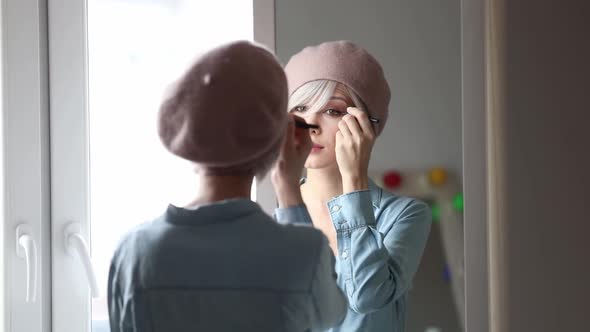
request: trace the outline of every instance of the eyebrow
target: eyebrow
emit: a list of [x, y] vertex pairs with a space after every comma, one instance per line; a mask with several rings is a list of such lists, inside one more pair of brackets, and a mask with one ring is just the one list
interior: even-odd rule
[[[345, 99], [341, 97], [337, 96], [334, 96], [329, 99], [331, 100], [341, 100], [348, 104], [348, 101]], [[380, 122], [380, 120], [369, 115], [369, 121], [376, 124]]]
[[348, 103], [348, 100], [344, 99], [346, 98], [335, 96], [334, 96], [329, 99], [331, 100], [340, 100], [345, 102]]

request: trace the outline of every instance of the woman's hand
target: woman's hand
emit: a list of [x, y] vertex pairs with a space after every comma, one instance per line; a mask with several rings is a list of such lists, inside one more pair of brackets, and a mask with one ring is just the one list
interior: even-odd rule
[[368, 168], [371, 151], [375, 141], [376, 136], [371, 124], [366, 113], [354, 107], [350, 107], [346, 110], [349, 114], [345, 115], [339, 123], [339, 130], [336, 134], [336, 158], [342, 177], [344, 193], [368, 189]]
[[296, 128], [295, 123], [296, 116], [289, 114], [289, 122], [284, 143], [280, 150], [280, 154], [274, 166], [271, 171], [271, 180], [277, 196], [278, 203], [280, 208], [303, 204], [299, 183], [306, 160], [311, 150], [312, 146], [309, 129]]

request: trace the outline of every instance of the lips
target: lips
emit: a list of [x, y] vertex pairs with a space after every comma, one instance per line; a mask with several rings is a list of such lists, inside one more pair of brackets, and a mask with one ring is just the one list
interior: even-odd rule
[[324, 146], [317, 144], [313, 144], [311, 151], [313, 154], [313, 152], [317, 152], [323, 149], [324, 147]]

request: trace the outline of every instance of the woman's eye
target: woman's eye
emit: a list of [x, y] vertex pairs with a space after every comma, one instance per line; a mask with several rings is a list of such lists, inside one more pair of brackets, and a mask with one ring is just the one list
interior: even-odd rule
[[305, 106], [297, 106], [293, 108], [292, 111], [295, 112], [303, 112], [307, 109], [306, 108]]
[[327, 115], [334, 116], [342, 116], [346, 113], [335, 109], [329, 109], [325, 110], [325, 112]]

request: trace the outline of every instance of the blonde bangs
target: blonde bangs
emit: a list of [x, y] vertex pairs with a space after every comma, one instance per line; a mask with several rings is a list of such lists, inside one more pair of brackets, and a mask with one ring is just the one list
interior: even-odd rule
[[[289, 98], [288, 109], [289, 112], [298, 106], [302, 106], [311, 107], [306, 111], [311, 112], [316, 112], [321, 111], [324, 106], [328, 103], [340, 83], [330, 80], [315, 80], [307, 83], [298, 88]], [[341, 84], [344, 89], [352, 99], [354, 106], [366, 112], [368, 112], [364, 104], [358, 95], [351, 89], [345, 85]]]
[[328, 102], [333, 95], [339, 82], [327, 80], [315, 80], [307, 83], [303, 85], [294, 92], [289, 100], [288, 107], [289, 112], [298, 106], [302, 106], [311, 107], [306, 111], [311, 112], [316, 112], [322, 109]]

